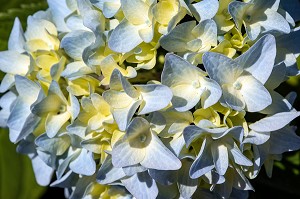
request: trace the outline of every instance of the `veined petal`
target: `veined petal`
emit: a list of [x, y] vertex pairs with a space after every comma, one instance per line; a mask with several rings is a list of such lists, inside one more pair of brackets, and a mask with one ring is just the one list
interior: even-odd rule
[[192, 81], [195, 81], [199, 79], [199, 75], [202, 76], [206, 76], [205, 72], [198, 68], [194, 66], [184, 59], [174, 54], [169, 53], [165, 56], [165, 60], [164, 67], [162, 73], [161, 79], [162, 83], [163, 84], [171, 88], [177, 85], [187, 84], [191, 84]]
[[219, 2], [216, 0], [202, 0], [202, 1], [197, 3], [191, 4], [192, 13], [194, 8], [195, 9], [196, 13], [194, 11], [194, 14], [198, 21], [202, 21], [204, 20], [213, 18], [217, 12], [219, 7]]
[[0, 89], [0, 93], [4, 93], [5, 92], [13, 86], [15, 82], [15, 78], [14, 75], [10, 74], [5, 74], [5, 75], [1, 81]]
[[204, 139], [199, 153], [195, 160], [191, 166], [189, 173], [190, 177], [193, 179], [199, 178], [200, 177], [206, 173], [210, 171], [215, 167], [214, 164], [211, 152], [209, 149], [209, 148], [206, 143], [206, 139]]
[[192, 85], [186, 84], [181, 84], [183, 85], [178, 85], [171, 88], [173, 95], [172, 101], [171, 101], [173, 106], [177, 111], [182, 112], [187, 111], [193, 108], [200, 100], [200, 98], [203, 92], [204, 92], [204, 88], [196, 88]]
[[60, 47], [64, 49], [67, 54], [72, 58], [76, 60], [82, 60], [82, 56], [84, 49], [90, 45], [95, 41], [95, 37], [93, 33], [91, 32], [86, 31], [82, 30], [77, 30], [73, 31], [64, 36], [61, 42], [61, 46]]
[[109, 49], [110, 47], [113, 51], [121, 53], [125, 53], [130, 51], [140, 44], [144, 40], [139, 36], [139, 32], [140, 28], [137, 26], [131, 24], [128, 20], [124, 19], [123, 19], [119, 25], [114, 29], [108, 41]]
[[140, 115], [145, 114], [159, 110], [163, 109], [164, 108], [170, 103], [173, 96], [172, 92], [167, 86], [156, 84], [149, 84], [145, 85], [135, 85], [135, 86], [140, 93], [142, 98], [143, 102], [140, 107], [139, 113]]
[[9, 38], [8, 45], [8, 49], [14, 51], [18, 51], [16, 52], [23, 53], [24, 51], [25, 39], [23, 29], [20, 21], [18, 17], [16, 17], [14, 21], [14, 24]]
[[85, 149], [81, 149], [81, 153], [80, 154], [76, 159], [71, 162], [69, 166], [72, 171], [78, 174], [90, 176], [94, 174], [96, 171], [96, 164], [93, 157], [93, 153], [91, 152], [89, 152]]
[[121, 7], [126, 19], [131, 23], [135, 25], [138, 25], [146, 23], [149, 19], [148, 17], [148, 13], [150, 8], [151, 7], [144, 2], [145, 1], [139, 0], [121, 0]]
[[0, 52], [0, 70], [4, 72], [4, 73], [15, 74], [24, 75], [28, 72], [30, 63], [30, 59], [29, 56], [18, 53], [20, 52], [14, 51], [4, 51]]
[[219, 175], [224, 175], [226, 172], [229, 165], [228, 155], [228, 151], [226, 146], [221, 143], [217, 141], [213, 143], [212, 142], [211, 150], [215, 167]]
[[185, 22], [177, 26], [171, 31], [166, 35], [161, 38], [160, 41], [161, 46], [168, 51], [173, 52], [185, 52], [187, 49], [187, 42], [191, 41], [191, 40], [195, 39], [192, 34], [190, 34], [193, 29], [196, 25], [196, 23], [195, 21], [191, 21], [189, 22]]
[[246, 75], [248, 76], [242, 76], [237, 79], [237, 82], [241, 83], [241, 87], [240, 92], [244, 99], [246, 104], [247, 111], [252, 112], [256, 112], [262, 110], [268, 106], [272, 103], [272, 99], [270, 94], [266, 88], [256, 79], [250, 75]]
[[138, 173], [128, 178], [122, 179], [121, 181], [129, 192], [136, 198], [143, 199], [149, 199], [156, 198], [158, 194], [158, 189], [155, 180], [152, 179], [149, 175], [147, 171], [140, 173]]
[[259, 22], [260, 24], [263, 28], [263, 32], [272, 31], [274, 31], [275, 30], [280, 32], [286, 34], [290, 33], [291, 29], [289, 24], [284, 17], [274, 10], [270, 9], [266, 9], [264, 13], [267, 18], [266, 20], [260, 20]]
[[283, 112], [272, 115], [264, 118], [254, 123], [249, 125], [250, 128], [255, 131], [260, 132], [267, 132], [274, 131], [278, 130], [282, 128], [291, 122], [291, 121], [300, 116], [300, 112], [296, 112], [292, 111], [293, 112]]
[[108, 90], [103, 93], [103, 97], [106, 102], [113, 108], [119, 109], [128, 107], [134, 100], [134, 99], [129, 96], [124, 92], [122, 91]]
[[276, 45], [275, 38], [273, 35], [267, 34], [258, 40], [251, 48], [241, 55], [234, 60], [235, 61], [247, 71], [251, 73], [253, 77], [254, 77], [258, 80], [263, 84], [267, 81], [272, 72], [275, 60], [276, 52]]
[[47, 135], [51, 138], [53, 138], [58, 132], [61, 128], [70, 118], [70, 114], [68, 112], [64, 112], [64, 113], [57, 115], [49, 114], [46, 120], [45, 128], [46, 130]]
[[238, 63], [224, 55], [219, 53], [209, 52], [205, 53], [204, 52], [202, 59], [203, 59], [203, 63], [206, 70], [210, 77], [211, 78], [217, 82], [222, 86], [223, 84], [232, 83], [242, 74], [243, 70], [242, 65], [241, 67]]
[[243, 110], [245, 107], [245, 101], [240, 91], [235, 89], [232, 85], [230, 85], [226, 84], [228, 85], [223, 85], [222, 88], [223, 94], [220, 102], [226, 106], [228, 106], [233, 109], [239, 111]]
[[113, 166], [112, 161], [111, 155], [108, 155], [104, 162], [101, 166], [97, 174], [97, 176], [96, 178], [98, 183], [102, 184], [106, 184], [114, 182], [126, 176], [122, 168], [117, 168]]
[[165, 146], [157, 136], [155, 133], [152, 133], [152, 137], [150, 142], [148, 146], [146, 146], [145, 153], [145, 157], [143, 160], [140, 164], [145, 167], [150, 169], [165, 170], [177, 170], [181, 167], [181, 163], [179, 159]]
[[118, 125], [118, 126], [121, 131], [125, 131], [126, 127], [127, 129], [128, 124], [136, 111], [138, 108], [138, 107], [142, 102], [142, 100], [137, 100], [139, 101], [132, 101], [132, 102], [128, 107], [119, 109], [112, 109], [112, 113], [115, 120]]
[[131, 146], [129, 141], [125, 139], [121, 139], [113, 146], [112, 153], [112, 164], [116, 167], [118, 168], [123, 167], [134, 165], [139, 163], [142, 162], [146, 155], [145, 148], [140, 148]]

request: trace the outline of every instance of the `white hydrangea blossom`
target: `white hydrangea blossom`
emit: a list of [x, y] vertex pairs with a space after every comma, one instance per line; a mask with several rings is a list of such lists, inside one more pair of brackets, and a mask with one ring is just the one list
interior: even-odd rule
[[[180, 0], [48, 0], [49, 9], [28, 17], [27, 28], [23, 31], [20, 21], [16, 17], [8, 44], [8, 50], [0, 53], [0, 69], [5, 75], [0, 86], [1, 97], [0, 102], [0, 126], [9, 128], [10, 141], [18, 144], [17, 151], [28, 155], [32, 161], [37, 182], [41, 185], [65, 188], [66, 197], [71, 199], [92, 198], [215, 198], [248, 198], [248, 190], [254, 190], [249, 180], [255, 178], [263, 166], [271, 177], [274, 158], [278, 159], [282, 153], [300, 149], [300, 141], [291, 122], [300, 115], [292, 105], [297, 95], [293, 92], [284, 97], [274, 89], [289, 77], [300, 74], [297, 65], [299, 50], [300, 29], [294, 26], [300, 19], [297, 13], [279, 0], [253, 0], [249, 1], [217, 0], [188, 1]], [[249, 113], [260, 115], [259, 119], [248, 121]]]

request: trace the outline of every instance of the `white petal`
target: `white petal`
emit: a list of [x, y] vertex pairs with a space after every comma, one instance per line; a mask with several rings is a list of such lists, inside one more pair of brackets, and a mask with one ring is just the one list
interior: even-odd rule
[[282, 128], [288, 124], [293, 120], [299, 116], [300, 116], [300, 112], [282, 112], [264, 118], [254, 123], [249, 125], [250, 128], [255, 131], [260, 132], [267, 132], [274, 131], [278, 130]]
[[211, 78], [216, 81], [221, 85], [228, 83], [232, 83], [240, 76], [243, 71], [243, 70], [242, 66], [241, 66], [233, 60], [222, 54], [210, 52], [206, 52], [208, 53], [204, 53], [203, 58], [202, 56], [204, 66], [206, 70], [210, 77]]
[[129, 52], [137, 46], [143, 41], [139, 35], [139, 27], [134, 25], [133, 25], [125, 19], [123, 19], [119, 25], [115, 28], [110, 36], [108, 43], [110, 49], [111, 49], [116, 52], [123, 53]]
[[139, 148], [131, 146], [131, 142], [126, 140], [127, 139], [120, 139], [114, 146], [112, 152], [112, 164], [116, 167], [118, 168], [123, 167], [134, 165], [140, 163], [144, 159], [145, 155], [145, 149], [143, 148]]
[[82, 149], [80, 154], [75, 160], [71, 162], [69, 166], [72, 171], [78, 174], [90, 176], [94, 174], [96, 170], [96, 164], [93, 157], [93, 153], [92, 152], [88, 152], [86, 149]]
[[121, 181], [129, 192], [136, 198], [141, 199], [153, 199], [157, 197], [158, 193], [158, 189], [156, 183], [149, 175], [146, 170], [146, 172], [138, 173], [128, 178], [122, 179]]
[[246, 76], [242, 76], [236, 81], [241, 82], [242, 86], [240, 92], [242, 95], [244, 100], [245, 100], [247, 111], [252, 112], [257, 112], [262, 110], [268, 106], [272, 103], [272, 99], [270, 94], [266, 88], [257, 80], [250, 75]]
[[112, 159], [110, 155], [108, 155], [103, 164], [101, 166], [97, 174], [97, 176], [96, 178], [98, 183], [102, 184], [106, 184], [114, 182], [126, 176], [122, 168], [117, 168], [112, 165]]
[[76, 30], [78, 31], [73, 31], [64, 36], [61, 42], [61, 46], [60, 47], [64, 49], [67, 54], [72, 58], [76, 60], [82, 60], [82, 56], [84, 49], [90, 45], [95, 41], [95, 37], [93, 33], [91, 32], [80, 30]]
[[139, 115], [145, 114], [163, 109], [164, 108], [170, 103], [173, 96], [172, 92], [167, 86], [155, 84], [148, 84], [146, 85], [135, 85], [135, 86], [140, 93], [141, 91], [141, 94], [143, 102], [140, 107]]
[[23, 29], [20, 21], [19, 18], [16, 17], [14, 21], [13, 29], [12, 30], [9, 38], [8, 45], [8, 49], [11, 50], [16, 51], [20, 53], [23, 53], [24, 51], [25, 39]]
[[166, 50], [172, 52], [185, 52], [187, 49], [187, 42], [188, 42], [194, 39], [193, 35], [191, 34], [190, 34], [194, 27], [195, 27], [196, 23], [195, 21], [191, 21], [189, 22], [185, 22], [176, 26], [175, 28], [166, 35], [161, 38], [160, 41], [161, 46]]
[[0, 70], [4, 72], [5, 73], [14, 74], [25, 75], [28, 71], [30, 63], [30, 59], [29, 56], [21, 54], [16, 51], [3, 51], [1, 52], [0, 53]]
[[141, 163], [140, 164], [145, 167], [150, 169], [165, 170], [177, 170], [181, 167], [181, 163], [179, 159], [168, 149], [154, 133], [152, 133], [152, 138], [149, 144], [146, 148], [146, 152], [145, 157]]
[[210, 171], [214, 168], [214, 164], [212, 156], [210, 151], [206, 144], [206, 139], [204, 139], [200, 151], [192, 165], [189, 172], [191, 178], [194, 179], [201, 177], [201, 176]]
[[196, 11], [196, 13], [193, 13], [196, 14], [197, 12], [198, 16], [194, 16], [196, 17], [198, 21], [202, 21], [204, 20], [213, 18], [217, 12], [219, 7], [219, 2], [216, 0], [203, 0], [200, 2], [192, 4], [192, 6]]
[[286, 34], [290, 33], [290, 26], [288, 22], [286, 21], [284, 17], [274, 10], [270, 9], [268, 9], [263, 13], [265, 13], [264, 18], [266, 15], [267, 19], [261, 20], [259, 22], [264, 29], [264, 32], [270, 31], [274, 31], [275, 30], [280, 32]]
[[135, 25], [144, 24], [148, 19], [149, 21], [148, 15], [148, 11], [149, 13], [150, 6], [145, 3], [144, 1], [140, 0], [121, 0], [121, 4], [122, 10], [124, 14], [126, 19], [131, 23]]
[[275, 39], [273, 35], [268, 34], [259, 39], [251, 48], [241, 55], [235, 59], [236, 62], [249, 72], [258, 80], [263, 84], [267, 81], [273, 69], [276, 53], [276, 44]]
[[215, 167], [219, 175], [224, 175], [226, 172], [229, 164], [228, 155], [227, 147], [219, 142], [216, 142], [212, 144], [211, 149], [214, 162], [215, 166]]
[[61, 128], [70, 118], [70, 114], [67, 112], [57, 115], [55, 115], [49, 114], [46, 120], [45, 128], [46, 130], [47, 135], [51, 138], [55, 136]]

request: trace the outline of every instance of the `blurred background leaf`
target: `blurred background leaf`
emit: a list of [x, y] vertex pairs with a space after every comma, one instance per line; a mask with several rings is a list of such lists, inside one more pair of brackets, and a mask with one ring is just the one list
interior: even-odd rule
[[10, 142], [8, 136], [8, 131], [5, 129], [0, 129], [0, 190], [0, 199], [37, 199], [41, 197], [45, 190], [45, 188], [40, 186], [36, 183], [30, 160], [27, 156], [20, 154], [16, 153], [16, 145]]
[[[40, 186], [36, 183], [30, 159], [26, 156], [21, 154], [16, 153], [16, 145], [9, 141], [8, 132], [6, 129], [0, 129], [0, 199], [39, 199], [43, 194], [46, 190], [46, 188]], [[45, 0], [9, 0], [11, 1], [4, 0], [0, 0], [0, 51], [7, 50], [7, 44], [10, 32], [12, 28], [15, 17], [19, 17], [24, 28], [26, 25], [26, 20], [28, 16], [39, 10], [42, 10], [48, 7]], [[1, 72], [0, 76], [1, 80], [3, 75]]]

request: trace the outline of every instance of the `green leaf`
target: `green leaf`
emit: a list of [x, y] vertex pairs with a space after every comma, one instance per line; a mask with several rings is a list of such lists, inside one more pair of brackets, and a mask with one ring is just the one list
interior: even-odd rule
[[16, 149], [16, 145], [15, 145], [9, 141], [8, 134], [7, 130], [3, 129], [0, 129], [0, 198], [11, 199], [37, 199], [41, 197], [45, 190], [45, 188], [40, 186], [36, 183], [30, 159], [26, 156], [21, 154], [17, 154]]

